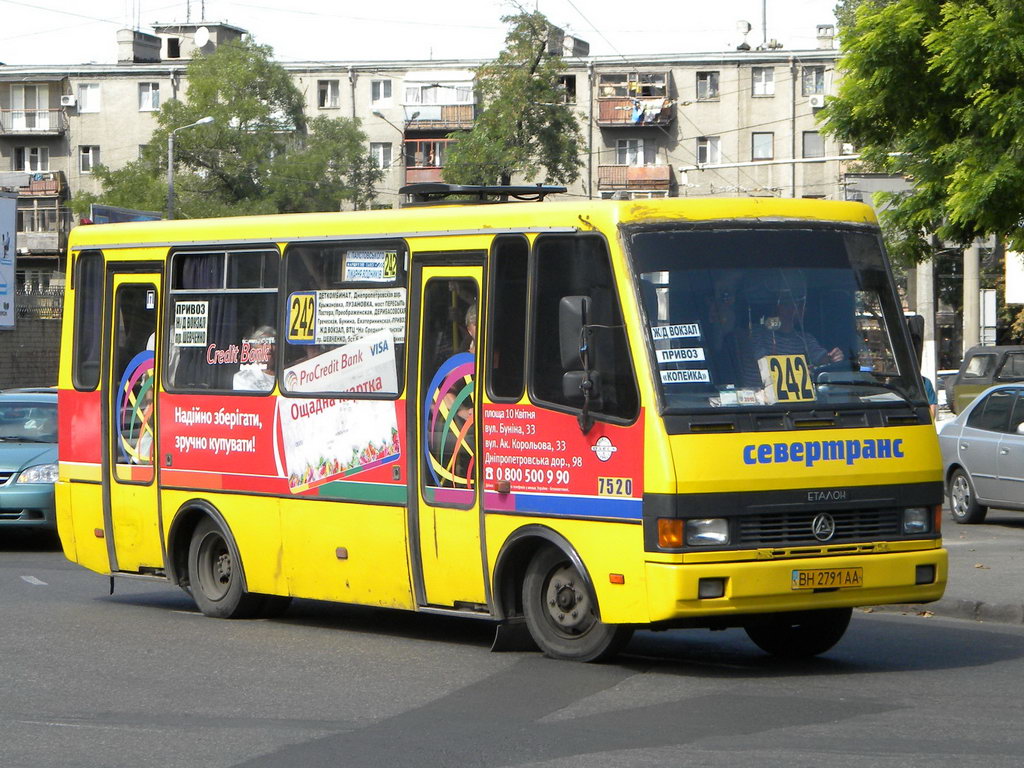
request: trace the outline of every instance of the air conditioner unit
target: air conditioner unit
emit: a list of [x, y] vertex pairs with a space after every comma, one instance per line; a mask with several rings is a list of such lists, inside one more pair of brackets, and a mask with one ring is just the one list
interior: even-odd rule
[[72, 108], [77, 106], [77, 99], [75, 95], [62, 95], [60, 98], [60, 102], [62, 107], [70, 107]]
[[812, 109], [822, 109], [825, 105], [825, 96], [821, 94], [814, 94], [809, 97], [809, 104]]

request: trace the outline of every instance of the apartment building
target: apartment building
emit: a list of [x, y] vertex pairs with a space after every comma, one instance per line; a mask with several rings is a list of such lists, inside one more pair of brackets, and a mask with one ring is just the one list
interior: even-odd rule
[[[579, 117], [585, 144], [580, 179], [571, 185], [568, 194], [582, 198], [755, 195], [844, 199], [845, 148], [819, 133], [815, 115], [835, 89], [837, 56], [830, 26], [821, 26], [817, 50], [792, 51], [779, 48], [694, 54], [648, 54], [640, 56], [588, 56], [583, 42], [565, 37], [562, 98]], [[228, 23], [154, 24], [155, 35], [125, 29], [118, 33], [118, 61], [114, 64], [0, 66], [0, 186], [18, 190], [18, 279], [26, 286], [60, 283], [67, 231], [73, 223], [67, 203], [81, 192], [99, 192], [93, 171], [98, 164], [116, 168], [137, 157], [151, 135], [161, 103], [185, 96], [186, 63], [198, 51], [206, 53], [246, 32]], [[409, 183], [440, 180], [453, 134], [472, 128], [478, 109], [473, 77], [478, 60], [396, 61], [368, 62], [300, 62], [283, 64], [305, 97], [308, 114], [360, 118], [370, 151], [385, 171], [375, 204], [389, 208], [399, 203], [398, 189]]]

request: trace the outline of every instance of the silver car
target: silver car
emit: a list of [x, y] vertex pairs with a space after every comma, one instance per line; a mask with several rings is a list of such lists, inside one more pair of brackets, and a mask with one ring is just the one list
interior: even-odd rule
[[944, 476], [953, 521], [963, 524], [984, 522], [988, 507], [1024, 510], [1024, 384], [1009, 384], [990, 387], [977, 396], [956, 418], [944, 424], [939, 434], [944, 470]]

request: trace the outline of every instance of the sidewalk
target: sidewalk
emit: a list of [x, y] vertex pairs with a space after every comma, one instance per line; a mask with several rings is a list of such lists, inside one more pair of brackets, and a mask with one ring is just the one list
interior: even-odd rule
[[989, 510], [985, 523], [977, 525], [959, 525], [950, 521], [947, 509], [942, 520], [944, 543], [949, 553], [949, 574], [945, 595], [939, 601], [925, 605], [891, 606], [875, 609], [913, 613], [929, 612], [938, 616], [992, 622], [1024, 624], [1024, 512]]

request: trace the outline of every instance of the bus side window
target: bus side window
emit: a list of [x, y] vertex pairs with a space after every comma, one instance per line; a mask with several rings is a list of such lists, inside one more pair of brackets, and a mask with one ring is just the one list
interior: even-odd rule
[[232, 250], [180, 252], [172, 256], [171, 279], [171, 337], [168, 345], [164, 380], [172, 390], [232, 390], [235, 377], [241, 371], [268, 373], [273, 390], [273, 362], [266, 360], [266, 345], [258, 332], [261, 328], [275, 328], [279, 253], [270, 249], [238, 249]]
[[350, 394], [382, 399], [396, 399], [403, 387], [407, 294], [407, 248], [402, 240], [344, 243], [305, 243], [288, 247], [285, 256], [285, 313], [282, 334], [284, 367], [280, 375], [283, 393], [326, 396]]
[[516, 235], [496, 238], [491, 260], [492, 266], [490, 309], [489, 375], [488, 381], [492, 398], [518, 401], [523, 393], [526, 350], [526, 343], [528, 243], [524, 237]]
[[537, 400], [576, 410], [579, 403], [568, 401], [563, 391], [563, 374], [559, 342], [559, 303], [564, 296], [583, 296], [591, 298], [588, 323], [592, 329], [590, 359], [591, 367], [600, 374], [601, 397], [593, 408], [594, 415], [633, 420], [638, 413], [639, 399], [623, 322], [620, 303], [615, 288], [607, 246], [603, 238], [591, 236], [557, 236], [539, 237], [535, 247], [536, 266], [533, 280], [534, 302], [532, 316], [532, 367], [530, 373], [531, 394]]
[[98, 386], [100, 374], [100, 348], [103, 311], [103, 256], [98, 252], [87, 252], [79, 255], [75, 262], [74, 282], [75, 294], [75, 322], [73, 379], [77, 388], [84, 390], [92, 390]]

